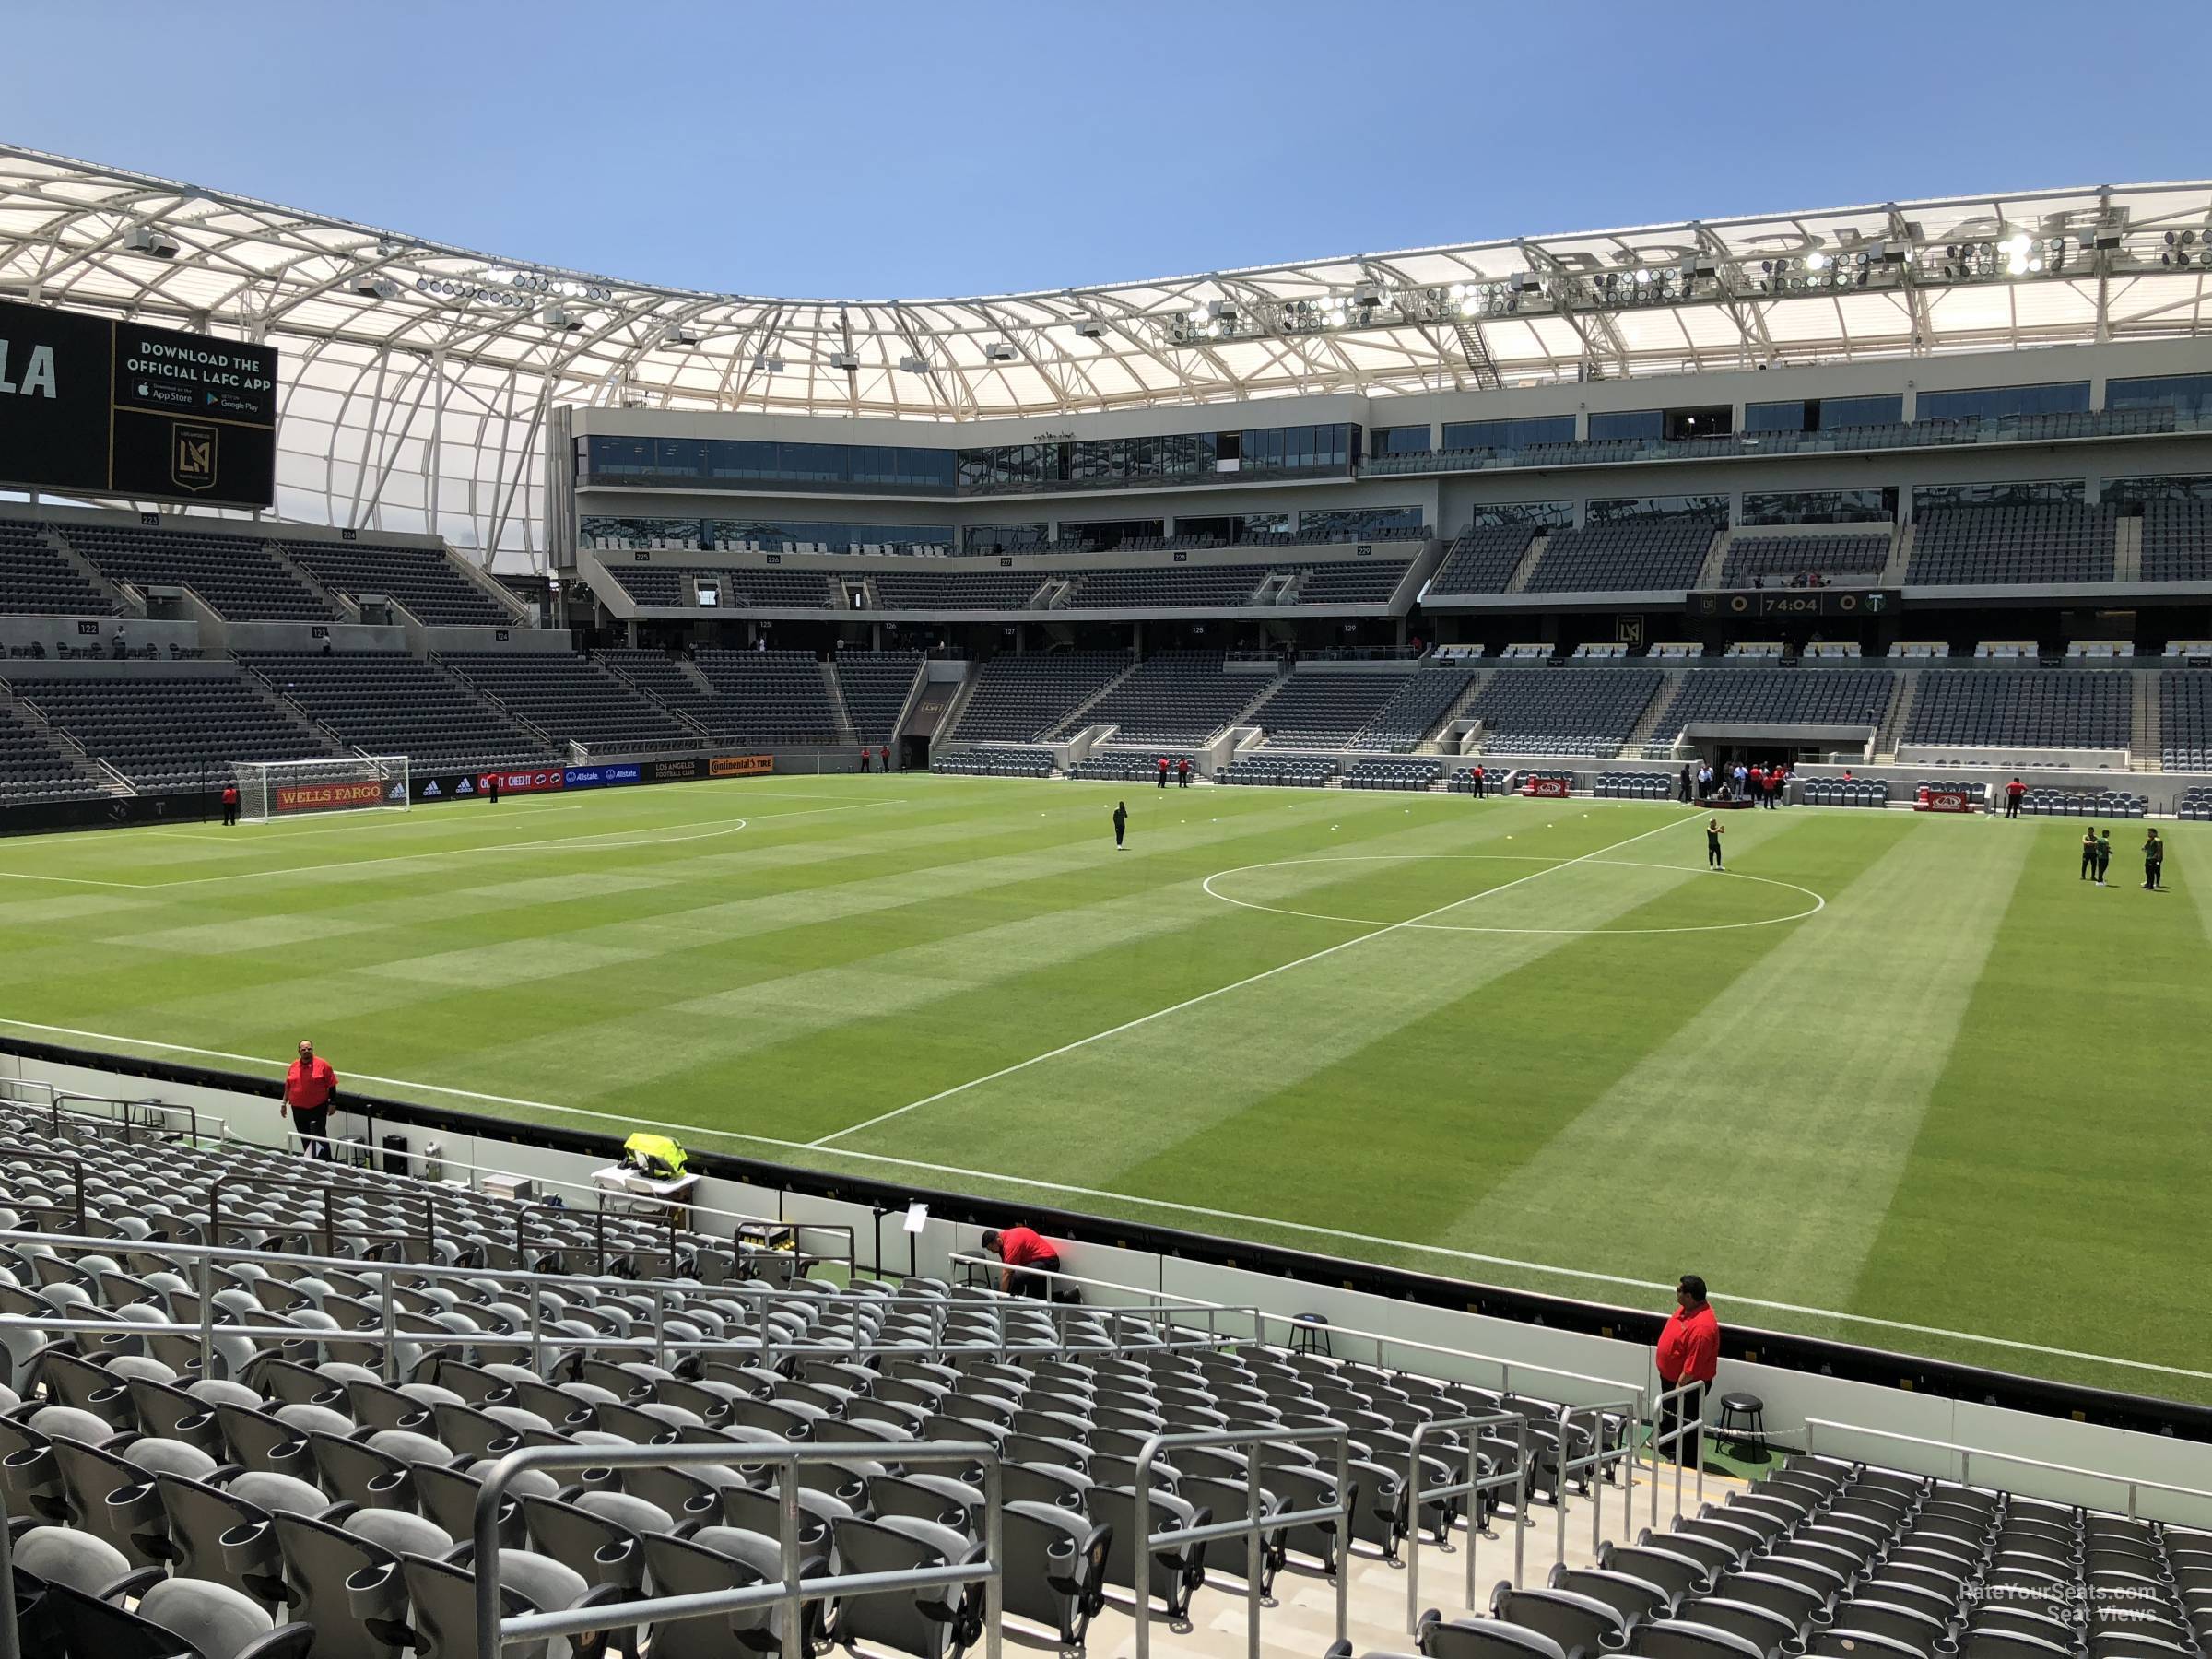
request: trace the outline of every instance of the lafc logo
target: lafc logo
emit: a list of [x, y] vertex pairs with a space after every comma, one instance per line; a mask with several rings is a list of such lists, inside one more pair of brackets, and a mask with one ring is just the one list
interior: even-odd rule
[[172, 429], [171, 480], [180, 489], [201, 492], [212, 488], [217, 483], [219, 429], [210, 426], [178, 424]]

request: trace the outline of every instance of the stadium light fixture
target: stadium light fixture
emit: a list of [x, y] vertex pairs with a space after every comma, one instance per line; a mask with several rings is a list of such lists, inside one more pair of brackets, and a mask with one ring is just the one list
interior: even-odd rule
[[928, 372], [929, 365], [926, 359], [918, 356], [909, 355], [900, 358], [898, 366], [901, 371], [917, 374]]
[[848, 371], [855, 371], [861, 367], [861, 360], [857, 354], [845, 351], [831, 352], [829, 361], [830, 367], [834, 370]]
[[181, 245], [175, 238], [163, 231], [146, 226], [135, 226], [126, 234], [125, 247], [131, 252], [163, 260], [174, 259], [181, 251]]
[[699, 336], [692, 329], [681, 324], [669, 324], [663, 332], [660, 344], [665, 348], [680, 348], [699, 345]]
[[398, 285], [387, 278], [370, 273], [364, 273], [354, 279], [351, 287], [352, 292], [358, 296], [382, 300], [390, 300], [397, 298], [400, 291]]

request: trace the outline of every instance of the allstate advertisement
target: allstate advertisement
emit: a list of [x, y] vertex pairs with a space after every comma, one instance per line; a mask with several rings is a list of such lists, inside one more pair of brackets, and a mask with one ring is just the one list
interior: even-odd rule
[[565, 772], [565, 789], [601, 787], [641, 783], [643, 778], [641, 766], [636, 764], [615, 764], [567, 769]]

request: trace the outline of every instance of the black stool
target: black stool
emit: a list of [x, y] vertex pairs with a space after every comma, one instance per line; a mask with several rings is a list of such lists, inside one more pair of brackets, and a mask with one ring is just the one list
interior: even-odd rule
[[1319, 1353], [1333, 1358], [1328, 1329], [1329, 1322], [1325, 1316], [1317, 1312], [1303, 1312], [1291, 1317], [1291, 1347], [1294, 1352]]
[[1763, 1420], [1763, 1402], [1759, 1396], [1747, 1393], [1736, 1392], [1724, 1394], [1721, 1400], [1721, 1415], [1715, 1430], [1722, 1438], [1735, 1438], [1738, 1443], [1752, 1445], [1762, 1453], [1766, 1450], [1766, 1432]]

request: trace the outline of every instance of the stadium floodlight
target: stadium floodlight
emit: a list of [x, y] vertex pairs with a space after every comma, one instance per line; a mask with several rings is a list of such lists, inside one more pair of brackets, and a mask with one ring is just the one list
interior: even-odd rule
[[128, 251], [164, 260], [174, 259], [181, 251], [181, 245], [175, 238], [163, 231], [146, 226], [132, 227], [126, 235], [125, 246]]
[[756, 371], [771, 374], [782, 373], [786, 368], [785, 360], [780, 358], [771, 356], [766, 353], [758, 353], [753, 359], [753, 366]]
[[697, 346], [700, 337], [692, 329], [681, 324], [669, 324], [663, 332], [660, 344], [663, 347], [677, 348]]
[[860, 368], [861, 360], [857, 354], [842, 351], [831, 353], [829, 359], [830, 365], [833, 370], [854, 371]]
[[926, 359], [919, 356], [908, 355], [900, 358], [898, 366], [901, 371], [917, 374], [928, 372], [930, 367]]
[[1016, 360], [1019, 355], [1017, 349], [1011, 343], [1001, 341], [991, 343], [986, 348], [986, 356], [989, 360], [996, 362], [1008, 362]]
[[247, 822], [267, 822], [278, 818], [335, 812], [371, 810], [408, 810], [413, 803], [408, 756], [358, 756], [272, 761], [233, 760], [229, 765], [240, 794], [241, 818]]

